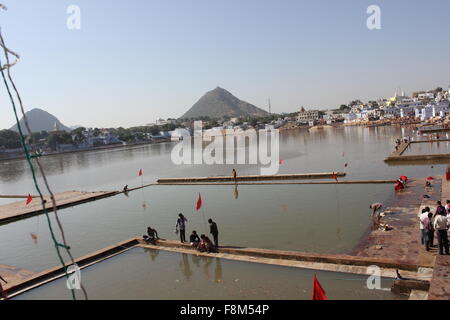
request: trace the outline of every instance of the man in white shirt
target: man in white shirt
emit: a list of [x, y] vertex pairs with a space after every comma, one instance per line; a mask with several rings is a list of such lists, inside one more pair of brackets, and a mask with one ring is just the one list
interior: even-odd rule
[[427, 207], [423, 209], [422, 208], [422, 212], [419, 216], [420, 229], [421, 237], [421, 243], [422, 245], [426, 245], [429, 241], [428, 236], [428, 231], [426, 227], [426, 225], [428, 222], [428, 214], [430, 211], [431, 210]]
[[447, 233], [448, 225], [448, 221], [447, 217], [443, 214], [439, 212], [434, 219], [433, 225], [438, 237], [439, 250], [439, 254], [442, 255], [445, 253], [447, 256], [449, 253], [449, 242]]

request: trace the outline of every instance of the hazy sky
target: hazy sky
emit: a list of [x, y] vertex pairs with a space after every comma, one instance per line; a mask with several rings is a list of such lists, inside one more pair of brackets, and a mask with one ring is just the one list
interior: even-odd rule
[[[7, 45], [21, 55], [22, 60], [12, 71], [28, 109], [39, 107], [57, 116], [64, 124], [105, 127], [141, 125], [155, 121], [156, 117], [179, 117], [206, 92], [220, 86], [228, 90], [239, 98], [263, 108], [267, 108], [267, 98], [271, 98], [273, 112], [297, 111], [300, 106], [324, 108], [336, 107], [353, 99], [367, 100], [391, 96], [399, 86], [408, 92], [450, 85], [450, 0], [413, 1], [409, 0], [307, 0], [225, 0], [126, 0], [1, 0], [9, 9], [0, 13], [0, 22]], [[0, 128], [10, 127], [15, 121], [2, 85], [0, 91]], [[380, 5], [382, 30], [371, 30], [366, 27], [367, 7], [373, 4]], [[73, 3], [81, 8], [81, 30], [70, 30], [66, 27], [67, 7]]]

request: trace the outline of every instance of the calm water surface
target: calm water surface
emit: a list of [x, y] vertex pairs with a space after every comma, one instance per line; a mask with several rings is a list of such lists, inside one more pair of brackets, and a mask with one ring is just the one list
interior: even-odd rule
[[[126, 195], [121, 195], [59, 211], [74, 256], [80, 256], [126, 239], [144, 234], [148, 225], [155, 227], [162, 238], [176, 239], [174, 232], [177, 214], [182, 211], [188, 219], [188, 231], [195, 229], [200, 233], [208, 233], [206, 221], [211, 216], [219, 226], [221, 244], [316, 252], [347, 253], [356, 245], [369, 226], [369, 204], [377, 201], [386, 202], [394, 196], [393, 186], [386, 184], [373, 185], [324, 185], [232, 186], [152, 186]], [[280, 157], [283, 161], [278, 173], [297, 173], [343, 171], [347, 172], [347, 179], [395, 179], [401, 175], [417, 178], [444, 173], [443, 165], [388, 166], [382, 161], [393, 149], [395, 139], [408, 132], [395, 127], [364, 128], [360, 127], [342, 127], [312, 132], [302, 130], [285, 132], [280, 135]], [[130, 187], [152, 182], [161, 177], [173, 177], [229, 175], [233, 166], [184, 165], [178, 166], [172, 164], [170, 155], [174, 142], [128, 149], [69, 154], [42, 158], [51, 185], [56, 192], [70, 190], [120, 190], [127, 183]], [[57, 265], [58, 261], [50, 239], [45, 215], [0, 226], [0, 263], [38, 271]], [[25, 161], [0, 162], [0, 194], [20, 194], [35, 193]], [[239, 174], [260, 174], [258, 165], [235, 166]], [[199, 191], [202, 195], [204, 206], [198, 213], [194, 208]], [[30, 232], [38, 234], [38, 242], [33, 242]], [[144, 170], [143, 182], [137, 175], [140, 168]], [[11, 200], [0, 200], [4, 204]]]
[[[367, 290], [366, 285], [367, 277], [343, 273], [319, 272], [312, 270], [275, 266], [182, 254], [137, 248], [83, 270], [82, 277], [90, 299], [151, 299], [198, 300], [213, 299], [218, 300], [243, 299], [263, 300], [272, 299], [299, 300], [311, 300], [312, 279], [316, 274], [329, 299], [355, 299], [359, 300], [370, 299], [405, 299], [386, 290]], [[17, 297], [17, 299], [50, 299], [54, 300], [71, 299], [65, 284], [65, 279], [60, 279]], [[393, 280], [383, 279], [381, 287], [389, 289]]]

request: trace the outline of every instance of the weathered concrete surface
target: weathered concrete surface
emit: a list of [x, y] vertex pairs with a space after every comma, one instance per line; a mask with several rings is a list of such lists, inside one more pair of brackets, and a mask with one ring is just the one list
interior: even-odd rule
[[415, 161], [436, 160], [446, 160], [450, 159], [450, 154], [430, 154], [426, 155], [417, 155], [397, 156], [391, 156], [385, 159], [386, 162], [401, 161]]
[[[309, 179], [320, 179], [331, 178], [335, 175], [338, 177], [344, 177], [347, 173], [339, 172], [326, 172], [324, 173], [317, 173], [295, 174], [288, 174], [266, 175], [257, 175], [237, 176], [236, 181], [250, 181], [273, 180], [286, 180]], [[156, 181], [161, 184], [168, 183], [191, 182], [220, 182], [229, 181], [234, 182], [235, 180], [232, 176], [213, 176], [209, 177], [195, 177], [173, 178], [161, 178]]]
[[[389, 231], [373, 230], [369, 231], [352, 253], [361, 257], [368, 257], [387, 258], [400, 261], [404, 261], [408, 263], [423, 267], [434, 267], [434, 252], [426, 252], [420, 242], [420, 235], [418, 218], [418, 214], [422, 207], [426, 205], [435, 208], [435, 202], [440, 199], [440, 179], [436, 179], [432, 182], [433, 188], [425, 188], [425, 178], [408, 182], [406, 189], [396, 193], [393, 198], [384, 210], [386, 214], [382, 222], [386, 223], [394, 229]], [[425, 194], [431, 197], [429, 200], [422, 200]]]
[[268, 182], [209, 182], [166, 182], [158, 184], [158, 186], [171, 186], [175, 185], [180, 186], [187, 186], [198, 185], [202, 186], [209, 185], [216, 185], [214, 186], [223, 185], [250, 185], [254, 186], [261, 185], [336, 185], [359, 184], [394, 184], [397, 180], [339, 180], [337, 181], [334, 180], [330, 181], [310, 181], [306, 182], [288, 181], [277, 182], [272, 181]]
[[435, 154], [413, 155], [403, 156], [402, 154], [406, 151], [410, 144], [423, 143], [434, 143], [438, 142], [449, 141], [450, 139], [441, 139], [437, 140], [428, 141], [430, 140], [412, 141], [406, 143], [402, 142], [398, 149], [391, 153], [384, 161], [387, 162], [410, 161], [420, 161], [441, 160], [445, 160], [450, 159], [450, 154]]
[[409, 300], [428, 300], [428, 289], [427, 291], [417, 290], [412, 290], [410, 295]]
[[[435, 264], [434, 269], [433, 277], [430, 284], [429, 297], [427, 297], [431, 300], [450, 300], [450, 256], [445, 256], [437, 255]], [[450, 199], [450, 182], [443, 177], [442, 180], [442, 189], [441, 200], [444, 204], [447, 199]]]
[[[0, 206], [0, 224], [8, 223], [17, 220], [23, 219], [31, 216], [38, 215], [43, 213], [40, 198], [33, 198], [32, 202], [26, 205], [26, 200], [16, 202]], [[117, 191], [81, 192], [83, 191], [68, 191], [66, 192], [56, 193], [55, 198], [57, 206], [57, 209], [68, 207], [95, 200], [116, 195]], [[52, 202], [49, 196], [45, 196], [46, 206], [49, 212], [53, 210]]]
[[450, 300], [450, 256], [441, 256], [439, 254], [436, 258], [436, 263], [434, 267], [433, 277], [430, 283], [429, 298], [431, 300]]
[[3, 289], [7, 290], [12, 287], [18, 284], [27, 280], [36, 275], [36, 273], [35, 272], [11, 266], [4, 265], [0, 265], [0, 276], [1, 276], [9, 283], [5, 284], [2, 281], [2, 285]]
[[279, 265], [290, 266], [312, 269], [361, 274], [367, 274], [368, 270], [367, 267], [373, 265], [379, 266], [383, 271], [383, 276], [394, 278], [396, 277], [396, 269], [402, 270], [402, 275], [414, 279], [421, 280], [423, 276], [417, 273], [417, 266], [407, 264], [400, 261], [395, 261], [391, 259], [381, 259], [366, 257], [358, 257], [346, 255], [320, 254], [303, 253], [294, 251], [272, 250], [251, 248], [225, 247], [221, 246], [218, 253], [201, 253], [194, 249], [190, 244], [169, 240], [161, 240], [157, 241], [156, 245], [148, 245], [140, 239], [141, 246], [163, 250], [186, 253], [206, 255], [212, 257], [219, 257], [236, 260], [251, 262], [255, 262]]

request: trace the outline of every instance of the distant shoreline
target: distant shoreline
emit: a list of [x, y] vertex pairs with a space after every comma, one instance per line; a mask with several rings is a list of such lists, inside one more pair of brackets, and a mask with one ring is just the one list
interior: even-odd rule
[[[121, 148], [125, 149], [134, 147], [139, 146], [151, 145], [170, 142], [175, 142], [167, 139], [159, 141], [155, 142], [144, 142], [132, 144], [122, 145], [123, 144], [118, 145], [114, 145], [97, 147], [79, 150], [73, 150], [67, 151], [57, 152], [46, 154], [41, 155], [40, 157], [56, 156], [57, 155], [77, 153], [97, 151], [116, 149], [121, 149]], [[25, 158], [24, 154], [20, 155], [22, 156], [18, 156], [7, 158], [0, 158], [0, 162], [13, 161], [20, 160], [24, 160]]]

